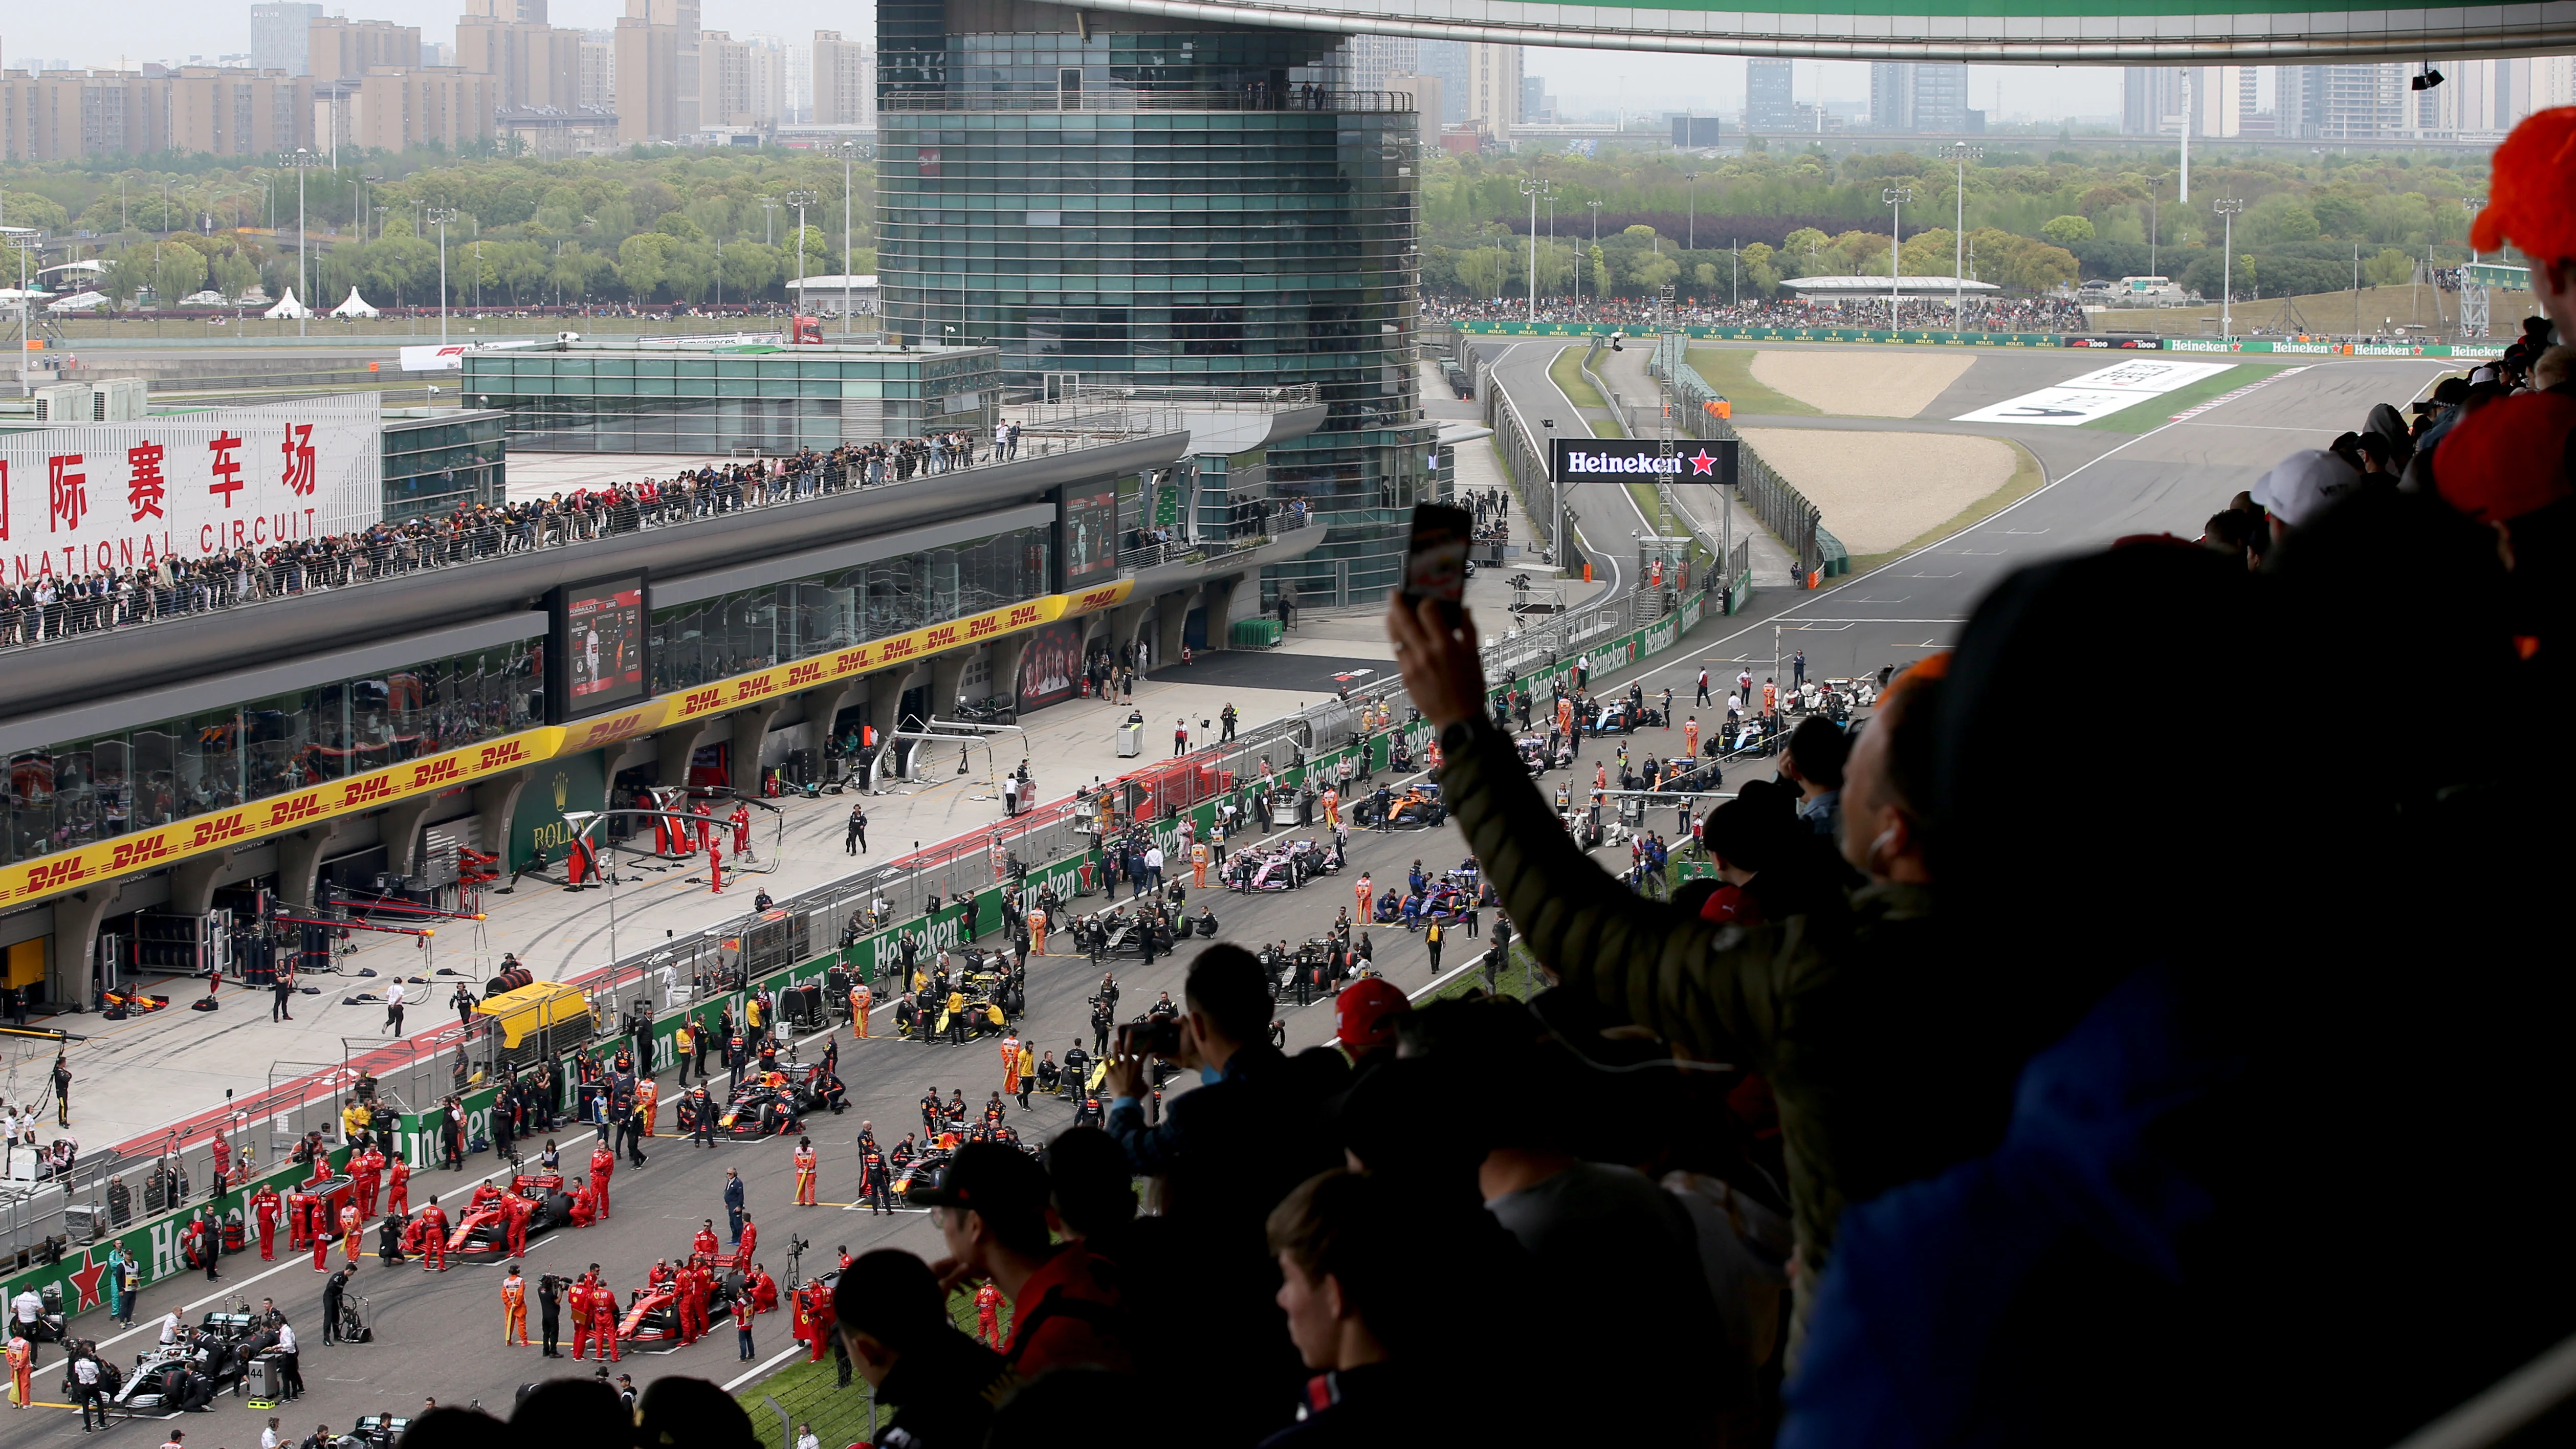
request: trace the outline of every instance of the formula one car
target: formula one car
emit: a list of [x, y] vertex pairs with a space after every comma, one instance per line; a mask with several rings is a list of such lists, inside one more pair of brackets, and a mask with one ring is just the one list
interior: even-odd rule
[[1104, 956], [1128, 954], [1140, 956], [1145, 952], [1145, 935], [1151, 931], [1152, 949], [1159, 954], [1168, 954], [1174, 945], [1173, 936], [1168, 924], [1159, 920], [1113, 915], [1102, 924], [1106, 934], [1102, 939], [1101, 951]]
[[[508, 1215], [506, 1202], [488, 1201], [480, 1206], [470, 1204], [461, 1210], [449, 1234], [447, 1252], [454, 1255], [507, 1255], [509, 1248]], [[515, 1174], [504, 1196], [516, 1196], [530, 1202], [526, 1234], [531, 1240], [543, 1231], [571, 1222], [572, 1198], [565, 1191], [560, 1173]]]
[[891, 1190], [895, 1196], [907, 1198], [914, 1186], [928, 1186], [934, 1184], [950, 1160], [950, 1150], [936, 1146], [930, 1146], [921, 1151], [912, 1161], [896, 1171]]
[[[680, 1335], [680, 1317], [675, 1287], [668, 1281], [660, 1286], [630, 1291], [627, 1304], [616, 1327], [622, 1343], [678, 1342]], [[727, 1268], [718, 1274], [707, 1311], [710, 1325], [727, 1315], [734, 1300], [744, 1289], [744, 1276]]]
[[1514, 744], [1524, 766], [1534, 777], [1542, 775], [1550, 768], [1571, 768], [1574, 762], [1574, 751], [1571, 743], [1560, 740], [1552, 750], [1547, 736], [1532, 733], [1519, 736]]
[[1662, 727], [1664, 720], [1660, 711], [1625, 698], [1612, 701], [1598, 709], [1592, 728], [1592, 734], [1631, 733], [1643, 728]]
[[1403, 923], [1408, 933], [1434, 921], [1444, 926], [1454, 924], [1476, 903], [1479, 884], [1476, 871], [1449, 872], [1439, 881], [1430, 885], [1418, 901], [1403, 912]]
[[[1392, 797], [1386, 810], [1394, 827], [1437, 827], [1445, 821], [1447, 811], [1439, 798], [1439, 786], [1423, 781], [1410, 786]], [[1353, 813], [1356, 823], [1373, 827], [1377, 822], [1378, 806], [1374, 796], [1362, 800]]]
[[788, 1135], [801, 1129], [801, 1116], [797, 1103], [797, 1089], [787, 1084], [783, 1073], [771, 1073], [764, 1077], [748, 1079], [733, 1093], [715, 1122], [719, 1131], [736, 1140]]
[[179, 1412], [194, 1402], [202, 1406], [213, 1397], [212, 1379], [205, 1372], [200, 1352], [186, 1343], [169, 1346], [158, 1346], [137, 1355], [135, 1368], [114, 1395], [113, 1403], [128, 1414]]

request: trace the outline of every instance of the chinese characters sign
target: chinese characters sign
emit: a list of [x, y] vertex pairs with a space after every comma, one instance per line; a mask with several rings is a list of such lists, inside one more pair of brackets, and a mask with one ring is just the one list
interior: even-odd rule
[[103, 571], [151, 567], [166, 557], [199, 558], [354, 531], [381, 518], [381, 419], [375, 395], [344, 395], [257, 407], [194, 411], [164, 419], [33, 430], [0, 438], [0, 581], [13, 585], [42, 577], [73, 578]]

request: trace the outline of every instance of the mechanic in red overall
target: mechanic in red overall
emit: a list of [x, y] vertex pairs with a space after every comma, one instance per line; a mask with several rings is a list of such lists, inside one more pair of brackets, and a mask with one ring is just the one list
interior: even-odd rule
[[263, 1261], [274, 1260], [275, 1232], [283, 1201], [273, 1185], [264, 1185], [251, 1197], [250, 1206], [255, 1221], [260, 1254]]
[[505, 1197], [502, 1204], [507, 1226], [508, 1252], [515, 1257], [524, 1257], [526, 1250], [527, 1235], [536, 1204], [522, 1194], [513, 1191]]
[[691, 1245], [692, 1252], [711, 1264], [720, 1253], [720, 1240], [713, 1230], [711, 1219], [704, 1220], [701, 1230], [693, 1237]]
[[449, 1223], [445, 1212], [434, 1199], [424, 1205], [420, 1217], [424, 1232], [422, 1245], [424, 1271], [444, 1272], [447, 1268], [446, 1257]]
[[757, 1235], [756, 1226], [747, 1212], [743, 1218], [741, 1236], [734, 1255], [733, 1262], [734, 1271], [748, 1273], [752, 1266], [752, 1257]]
[[617, 1165], [616, 1157], [604, 1136], [590, 1157], [591, 1181], [597, 1200], [597, 1216], [604, 1220], [611, 1215], [610, 1202], [610, 1181]]
[[678, 1311], [682, 1345], [691, 1344], [708, 1333], [705, 1270], [694, 1260], [681, 1268], [675, 1281], [675, 1299]]
[[408, 1194], [410, 1171], [406, 1160], [397, 1155], [391, 1162], [387, 1176], [388, 1212], [394, 1216], [408, 1215]]
[[590, 1290], [592, 1306], [592, 1326], [599, 1343], [601, 1361], [619, 1361], [618, 1299], [616, 1291], [603, 1283], [596, 1285]]
[[989, 1280], [976, 1292], [974, 1301], [978, 1317], [977, 1340], [998, 1351], [1003, 1347], [1005, 1342], [999, 1323], [999, 1311], [1003, 1298], [1001, 1290]]

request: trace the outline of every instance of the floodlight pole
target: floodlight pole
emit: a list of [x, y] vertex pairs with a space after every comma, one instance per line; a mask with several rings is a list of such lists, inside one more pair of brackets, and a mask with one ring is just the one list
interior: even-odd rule
[[454, 208], [433, 207], [426, 212], [426, 219], [438, 227], [440, 238], [440, 342], [443, 347], [448, 341], [448, 304], [447, 253], [448, 225], [459, 215]]
[[2224, 198], [2213, 202], [2213, 209], [2223, 218], [2223, 248], [2222, 315], [2221, 338], [2222, 342], [2232, 336], [2232, 222], [2234, 215], [2241, 213], [2245, 207], [2242, 199]]
[[1519, 183], [1519, 190], [1529, 201], [1528, 275], [1526, 279], [1528, 290], [1528, 321], [1535, 324], [1536, 288], [1535, 250], [1537, 238], [1537, 205], [1542, 197], [1553, 199], [1553, 181], [1543, 179], [1535, 181], [1524, 180]]
[[1891, 308], [1890, 331], [1899, 330], [1901, 319], [1900, 309], [1901, 295], [1901, 206], [1915, 199], [1912, 187], [1890, 187], [1884, 189], [1883, 200], [1892, 207], [1891, 246]]
[[1954, 329], [1964, 331], [1964, 171], [1969, 160], [1982, 160], [1983, 150], [1966, 142], [1955, 142], [1953, 146], [1957, 167], [1956, 211], [1957, 220], [1954, 226]]

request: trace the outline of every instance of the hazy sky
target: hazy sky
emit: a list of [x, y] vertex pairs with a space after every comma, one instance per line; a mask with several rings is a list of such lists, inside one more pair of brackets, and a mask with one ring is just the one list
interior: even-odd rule
[[[114, 0], [118, 25], [102, 28], [94, 13], [73, 5], [18, 5], [0, 36], [0, 63], [12, 68], [61, 58], [77, 66], [106, 67], [248, 51], [248, 0]], [[1741, 107], [1744, 66], [1737, 58], [1532, 48], [1525, 69], [1546, 78], [1562, 109], [1580, 112], [1611, 108], [1732, 110]], [[2108, 68], [1972, 66], [1971, 104], [1992, 109], [2000, 83], [2004, 116], [2109, 115], [2118, 109], [2117, 70]], [[819, 28], [866, 34], [873, 26], [872, 7], [839, 0], [703, 0], [702, 25], [742, 35], [761, 31], [799, 40]], [[418, 25], [427, 40], [449, 41], [460, 6], [456, 0], [364, 0], [344, 6], [325, 0], [330, 12]], [[1851, 100], [1867, 98], [1867, 66], [1861, 63], [1799, 61], [1797, 65], [1797, 99]], [[548, 16], [554, 25], [608, 27], [624, 9], [621, 0], [551, 0]]]

